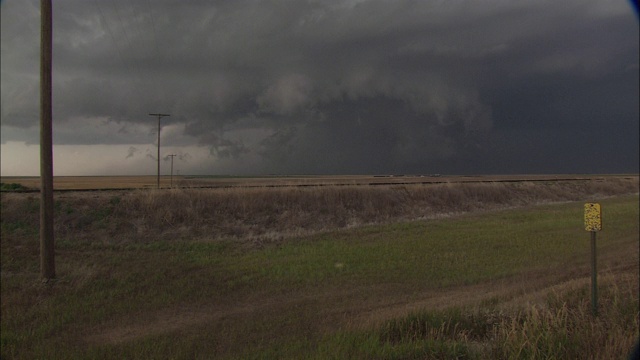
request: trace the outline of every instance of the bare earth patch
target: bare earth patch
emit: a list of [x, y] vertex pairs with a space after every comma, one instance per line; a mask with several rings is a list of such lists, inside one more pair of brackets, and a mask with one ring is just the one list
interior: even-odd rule
[[[325, 324], [328, 332], [337, 328], [364, 329], [378, 326], [386, 321], [423, 310], [442, 310], [456, 307], [469, 308], [477, 307], [485, 303], [492, 303], [507, 314], [533, 305], [540, 306], [550, 294], [559, 294], [590, 286], [590, 269], [584, 265], [575, 264], [574, 268], [536, 270], [511, 277], [484, 282], [479, 284], [427, 290], [419, 294], [405, 294], [389, 291], [393, 287], [379, 286], [373, 291], [376, 296], [368, 296], [357, 301], [346, 301], [346, 305], [337, 306], [318, 315], [317, 321]], [[132, 324], [126, 319], [117, 320], [100, 328], [88, 329], [85, 342], [98, 345], [120, 344], [151, 336], [188, 331], [203, 325], [225, 319], [241, 319], [261, 312], [272, 313], [295, 307], [304, 307], [316, 302], [342, 304], [341, 299], [357, 299], [364, 289], [358, 287], [349, 289], [339, 289], [326, 293], [294, 293], [281, 296], [259, 297], [233, 305], [217, 304], [195, 307], [182, 305], [165, 309], [159, 312], [140, 315]], [[599, 287], [609, 286], [618, 281], [627, 281], [638, 283], [639, 271], [637, 243], [627, 247], [611, 249], [599, 255]]]

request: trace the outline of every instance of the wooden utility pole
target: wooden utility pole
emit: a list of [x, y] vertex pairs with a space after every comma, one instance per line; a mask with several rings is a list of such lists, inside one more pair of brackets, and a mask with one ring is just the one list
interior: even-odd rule
[[40, 258], [41, 276], [44, 282], [55, 278], [55, 262], [54, 229], [53, 172], [52, 127], [52, 0], [41, 0], [41, 32], [40, 77], [40, 175], [41, 179], [40, 200]]
[[170, 157], [171, 157], [170, 180], [170, 186], [172, 189], [173, 185], [172, 187], [173, 168], [173, 161], [176, 154], [171, 154], [167, 156]]
[[166, 117], [170, 116], [169, 114], [151, 113], [148, 115], [153, 116], [157, 116], [158, 118], [158, 125], [157, 146], [157, 187], [159, 190], [160, 186], [160, 132], [161, 128], [160, 124], [160, 120], [162, 117]]

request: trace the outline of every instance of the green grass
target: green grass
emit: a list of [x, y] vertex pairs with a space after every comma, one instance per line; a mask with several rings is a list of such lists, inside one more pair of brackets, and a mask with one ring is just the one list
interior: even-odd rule
[[[301, 242], [288, 242], [282, 245], [236, 255], [226, 266], [255, 280], [254, 286], [264, 283], [270, 287], [280, 285], [288, 288], [292, 286], [320, 286], [330, 284], [357, 284], [396, 282], [437, 287], [463, 283], [468, 284], [518, 273], [525, 269], [558, 265], [569, 259], [586, 258], [589, 251], [589, 234], [583, 230], [581, 204], [566, 204], [529, 209], [497, 212], [480, 216], [467, 216], [452, 220], [405, 223], [383, 226], [371, 226], [355, 230], [334, 232], [312, 237]], [[614, 203], [607, 203], [605, 223], [608, 231], [600, 234], [601, 246], [612, 246], [621, 235], [638, 228], [618, 213], [633, 211], [634, 204]], [[207, 251], [193, 251], [191, 260], [199, 265], [219, 264], [223, 260]]]
[[24, 186], [18, 183], [0, 183], [0, 191], [19, 191], [30, 190], [30, 188]]
[[[490, 313], [461, 308], [422, 312], [365, 330], [349, 330], [350, 322], [367, 307], [383, 306], [385, 301], [410, 302], [423, 294], [544, 270], [570, 273], [575, 268], [588, 269], [589, 235], [582, 227], [582, 203], [567, 203], [433, 220], [363, 227], [299, 238], [257, 248], [230, 241], [201, 242], [160, 240], [156, 242], [99, 242], [75, 241], [71, 235], [57, 240], [57, 281], [44, 286], [38, 282], [38, 239], [2, 223], [2, 293], [1, 354], [2, 359], [133, 358], [319, 358], [411, 359], [416, 358], [472, 358], [488, 353], [500, 358], [511, 358], [517, 343], [532, 331], [519, 328], [524, 319], [538, 316], [527, 311], [502, 320], [506, 332], [502, 333], [489, 324]], [[604, 231], [598, 234], [598, 247], [603, 254], [638, 243], [638, 196], [602, 200]], [[121, 341], [92, 340], [91, 335], [118, 328], [134, 328], [191, 313], [184, 326], [167, 326], [167, 330], [148, 331]], [[603, 297], [618, 299], [615, 322], [637, 322], [637, 300], [604, 291]], [[550, 302], [559, 310], [569, 300], [566, 317], [577, 315], [587, 320], [580, 294], [569, 294], [567, 299]], [[491, 336], [514, 348], [511, 353], [501, 353]], [[564, 348], [578, 345], [565, 344], [551, 349], [553, 357], [562, 358]], [[601, 327], [591, 327], [594, 334], [614, 325], [604, 322]], [[540, 345], [523, 354], [541, 354]], [[494, 311], [499, 301], [483, 305]], [[580, 331], [584, 340], [597, 336]], [[540, 334], [554, 335], [553, 329]], [[96, 211], [95, 217], [106, 216]]]

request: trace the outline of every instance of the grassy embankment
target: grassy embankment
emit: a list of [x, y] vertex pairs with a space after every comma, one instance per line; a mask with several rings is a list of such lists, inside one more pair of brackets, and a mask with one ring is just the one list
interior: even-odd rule
[[259, 191], [189, 191], [128, 193], [119, 195], [58, 197], [57, 202], [57, 281], [43, 286], [38, 280], [37, 199], [27, 196], [2, 195], [2, 358], [538, 358], [623, 357], [638, 334], [638, 195], [604, 199], [605, 229], [598, 237], [601, 269], [601, 315], [594, 319], [589, 312], [588, 234], [582, 228], [582, 201], [476, 213], [480, 208], [497, 209], [548, 201], [581, 200], [637, 190], [637, 185], [599, 184], [559, 187], [555, 185], [471, 185], [387, 189], [335, 189]]

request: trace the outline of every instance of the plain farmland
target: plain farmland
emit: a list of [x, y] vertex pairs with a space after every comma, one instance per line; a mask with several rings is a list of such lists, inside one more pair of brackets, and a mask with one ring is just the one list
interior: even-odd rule
[[[637, 175], [595, 175], [573, 174], [549, 175], [487, 175], [467, 176], [431, 174], [433, 175], [302, 175], [286, 176], [247, 176], [243, 177], [223, 176], [160, 176], [160, 184], [161, 188], [169, 188], [172, 183], [174, 187], [185, 188], [218, 188], [239, 187], [315, 186], [337, 186], [413, 184], [461, 183], [527, 181], [592, 180], [601, 181], [614, 178], [637, 178]], [[152, 189], [157, 187], [157, 176], [54, 176], [54, 190], [88, 190], [111, 189]], [[30, 189], [38, 189], [40, 185], [40, 177], [1, 177], [0, 181], [7, 184], [16, 183]]]
[[[633, 176], [557, 182], [553, 181], [382, 186], [144, 190], [109, 192], [68, 192], [56, 194], [56, 221], [58, 280], [45, 286], [38, 282], [37, 193], [2, 193], [2, 358], [514, 358], [573, 358], [578, 352], [602, 359], [602, 353], [623, 355], [638, 333], [638, 177]], [[602, 201], [606, 227], [599, 237], [602, 312], [599, 318], [591, 317], [588, 310], [588, 235], [582, 228], [582, 201]]]

